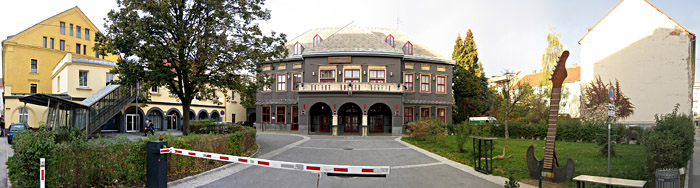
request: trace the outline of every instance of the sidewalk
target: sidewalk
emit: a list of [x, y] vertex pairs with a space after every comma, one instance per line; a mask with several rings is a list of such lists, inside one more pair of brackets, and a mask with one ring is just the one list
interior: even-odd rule
[[700, 187], [700, 130], [696, 126], [695, 134], [695, 138], [693, 154], [691, 159], [690, 176], [689, 186], [686, 187]]

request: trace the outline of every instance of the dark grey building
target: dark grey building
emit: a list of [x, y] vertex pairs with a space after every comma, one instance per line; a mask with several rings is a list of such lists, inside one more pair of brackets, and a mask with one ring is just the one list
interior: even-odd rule
[[446, 59], [404, 34], [392, 29], [380, 28], [362, 28], [352, 23], [343, 27], [312, 29], [292, 40], [286, 46], [290, 52], [287, 58], [263, 65], [263, 72], [272, 82], [272, 86], [264, 89], [257, 94], [256, 116], [258, 127], [296, 131], [303, 134], [362, 135], [402, 135], [407, 122], [423, 119], [436, 119], [449, 123], [452, 118], [452, 71], [453, 61]]

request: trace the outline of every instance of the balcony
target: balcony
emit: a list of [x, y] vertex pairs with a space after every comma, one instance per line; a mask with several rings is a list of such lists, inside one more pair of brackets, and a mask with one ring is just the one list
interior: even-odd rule
[[403, 93], [403, 84], [395, 83], [304, 83], [302, 87], [299, 90], [299, 92], [371, 92], [394, 93]]

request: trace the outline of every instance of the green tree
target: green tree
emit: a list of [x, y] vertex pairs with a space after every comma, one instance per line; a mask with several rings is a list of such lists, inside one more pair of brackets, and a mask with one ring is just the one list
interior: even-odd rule
[[609, 101], [609, 88], [614, 87], [615, 97], [614, 95], [615, 116], [614, 120], [623, 119], [631, 116], [634, 112], [634, 105], [630, 102], [630, 98], [625, 95], [621, 90], [620, 84], [617, 80], [613, 86], [612, 82], [604, 83], [599, 75], [589, 83], [583, 85], [581, 93], [581, 112], [583, 117], [592, 120], [605, 120], [607, 117], [607, 113]]
[[503, 115], [504, 128], [504, 132], [505, 139], [509, 139], [509, 134], [508, 125], [511, 114], [519, 108], [523, 109], [527, 106], [521, 102], [525, 99], [534, 95], [534, 89], [526, 82], [523, 86], [519, 81], [515, 73], [507, 72], [505, 73], [507, 81], [505, 85], [501, 87], [500, 96], [499, 100], [501, 103], [497, 106], [499, 110]]
[[454, 109], [457, 111], [453, 115], [453, 119], [454, 123], [459, 123], [465, 121], [468, 117], [481, 115], [488, 111], [493, 102], [492, 95], [489, 90], [487, 80], [484, 74], [478, 59], [478, 54], [471, 30], [469, 30], [464, 40], [459, 35], [455, 43], [453, 54], [453, 59], [456, 63], [453, 67], [453, 95], [455, 103]]
[[[117, 67], [110, 72], [120, 75], [120, 79], [114, 82], [131, 87], [136, 83], [141, 83], [145, 86], [141, 90], [147, 90], [152, 87], [164, 86], [180, 100], [184, 112], [189, 111], [192, 100], [212, 100], [218, 97], [213, 95], [216, 91], [223, 92], [227, 101], [232, 101], [232, 93], [240, 93], [243, 98], [250, 97], [251, 90], [256, 90], [261, 86], [249, 78], [251, 74], [256, 75], [261, 72], [260, 63], [285, 56], [287, 52], [283, 45], [285, 41], [285, 35], [273, 32], [269, 35], [264, 35], [256, 22], [270, 20], [270, 11], [261, 7], [265, 0], [238, 1], [234, 0], [166, 0], [160, 1], [118, 0], [118, 10], [110, 10], [106, 19], [107, 34], [97, 37], [97, 49], [103, 54], [109, 53], [122, 55]], [[189, 134], [189, 113], [184, 113], [183, 130], [183, 134]], [[148, 99], [148, 92], [143, 92]]]

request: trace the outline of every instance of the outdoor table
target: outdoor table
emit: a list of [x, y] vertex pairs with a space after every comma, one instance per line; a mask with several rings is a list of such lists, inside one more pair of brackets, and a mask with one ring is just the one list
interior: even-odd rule
[[[472, 141], [473, 147], [473, 154], [474, 168], [475, 170], [486, 174], [490, 174], [492, 172], [493, 168], [492, 160], [493, 156], [493, 141], [497, 138], [479, 137], [472, 136]], [[482, 154], [483, 149], [483, 155], [485, 158], [485, 165], [483, 169], [481, 160]], [[490, 147], [490, 155], [488, 150], [486, 149]]]

